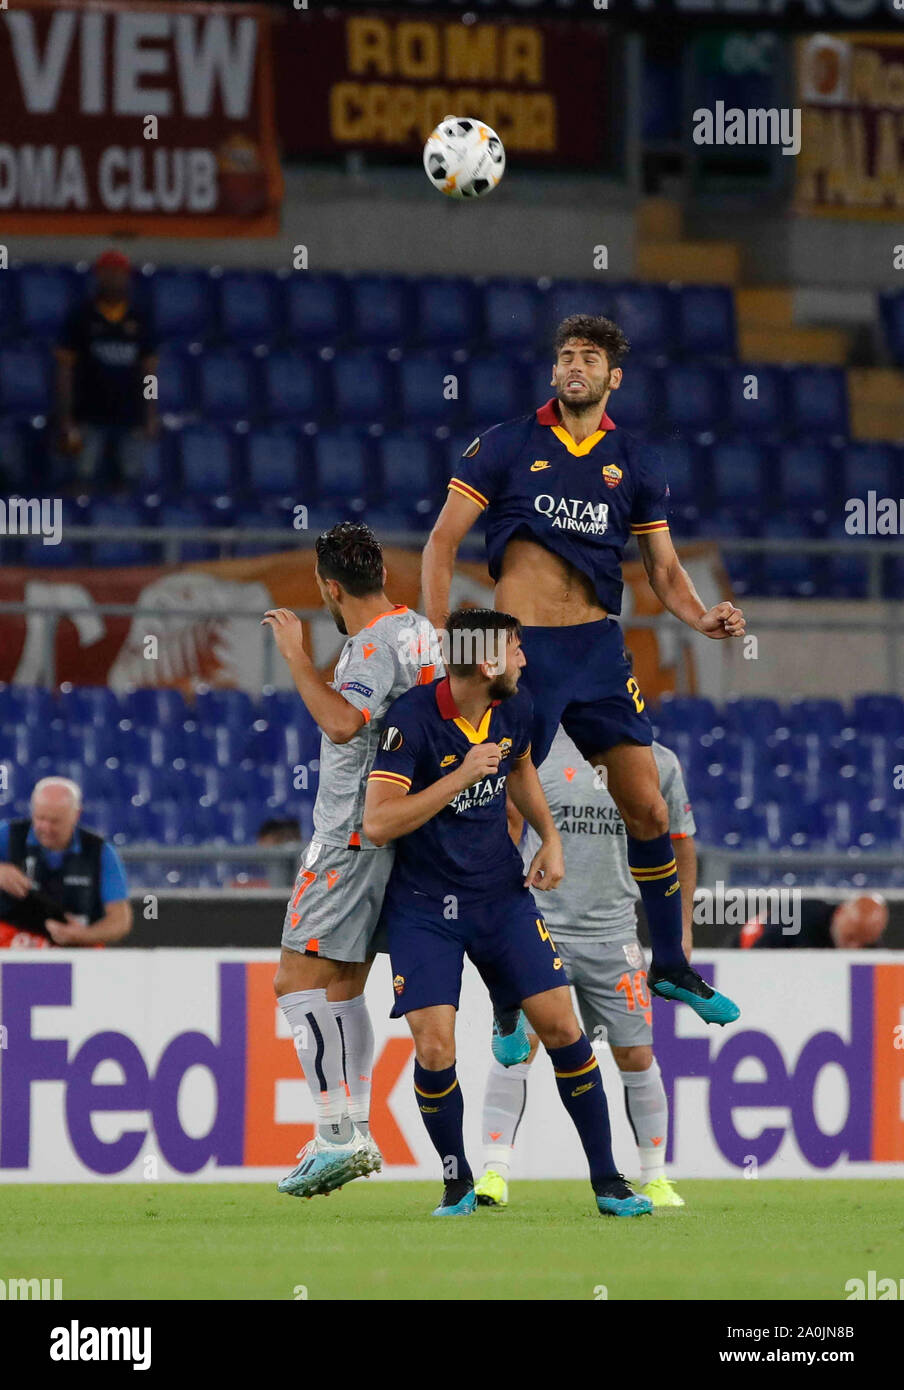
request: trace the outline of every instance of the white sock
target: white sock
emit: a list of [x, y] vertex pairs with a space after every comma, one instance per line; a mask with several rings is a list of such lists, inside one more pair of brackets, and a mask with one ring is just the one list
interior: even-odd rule
[[659, 1066], [654, 1057], [650, 1067], [643, 1071], [620, 1071], [621, 1079], [625, 1089], [626, 1108], [638, 1149], [642, 1185], [665, 1176], [665, 1162], [668, 1128], [668, 1115], [667, 1100]]
[[530, 1064], [526, 1062], [506, 1068], [493, 1059], [490, 1068], [484, 1100], [482, 1120], [484, 1171], [493, 1170], [507, 1177], [516, 1136], [525, 1107]]
[[342, 1064], [342, 1036], [326, 994], [323, 988], [295, 992], [281, 996], [278, 1002], [292, 1032], [298, 1057], [316, 1108], [319, 1137], [334, 1143], [348, 1143], [353, 1136], [353, 1127], [348, 1115], [347, 1096]]
[[331, 1002], [330, 1006], [339, 1028], [343, 1044], [343, 1063], [348, 1102], [348, 1114], [353, 1123], [365, 1134], [369, 1133], [369, 1119], [374, 1051], [374, 1032], [363, 994], [351, 999]]

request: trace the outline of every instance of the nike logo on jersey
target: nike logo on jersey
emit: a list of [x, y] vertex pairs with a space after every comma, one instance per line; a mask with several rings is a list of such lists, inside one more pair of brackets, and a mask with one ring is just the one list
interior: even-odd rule
[[550, 467], [549, 461], [543, 460], [536, 460], [531, 466], [530, 471], [540, 471]]
[[440, 763], [440, 767], [442, 768], [450, 765], [458, 760], [458, 755], [451, 754], [443, 757]]

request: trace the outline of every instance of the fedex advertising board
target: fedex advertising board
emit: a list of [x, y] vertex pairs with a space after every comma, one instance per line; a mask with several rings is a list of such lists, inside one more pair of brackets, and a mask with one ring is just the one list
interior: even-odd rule
[[[0, 969], [0, 1182], [275, 1180], [293, 1166], [294, 1155], [313, 1133], [313, 1111], [291, 1040], [271, 992], [276, 953], [186, 950], [97, 952], [7, 953]], [[896, 1176], [904, 1174], [904, 962], [890, 952], [719, 952], [703, 954], [697, 968], [742, 1005], [742, 1018], [726, 1029], [708, 1028], [688, 1009], [654, 1001], [654, 1045], [670, 1099], [669, 1168], [676, 1177]], [[372, 1126], [386, 1162], [382, 1179], [438, 1178], [437, 1160], [423, 1130], [411, 1086], [412, 1044], [403, 1021], [388, 1020], [392, 997], [388, 960], [380, 957], [367, 989], [376, 1035]], [[557, 1095], [549, 1064], [541, 1054], [535, 1064], [512, 1176], [543, 1178], [584, 1176], [583, 1155]], [[459, 1018], [458, 1068], [465, 1098], [467, 1137], [472, 1164], [479, 1161], [481, 1103], [490, 1056], [490, 1008], [480, 978], [467, 966]], [[605, 1045], [600, 1052], [612, 1116], [616, 1161], [630, 1175], [637, 1167], [616, 1070]]]

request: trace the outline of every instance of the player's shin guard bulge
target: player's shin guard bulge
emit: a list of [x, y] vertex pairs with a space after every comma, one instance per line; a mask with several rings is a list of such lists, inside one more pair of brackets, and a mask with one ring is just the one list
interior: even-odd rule
[[682, 920], [681, 893], [672, 841], [667, 832], [650, 840], [640, 840], [629, 834], [627, 838], [628, 860], [631, 874], [640, 892], [649, 929], [654, 967], [666, 972], [676, 969], [686, 964], [682, 943]]
[[463, 1128], [463, 1100], [454, 1065], [438, 1071], [428, 1070], [415, 1061], [414, 1074], [414, 1086], [416, 1099], [425, 1127], [443, 1166], [443, 1176], [446, 1183], [464, 1183], [469, 1189], [473, 1182], [473, 1176], [464, 1151]]
[[564, 1047], [547, 1049], [554, 1068], [557, 1087], [563, 1103], [574, 1123], [588, 1161], [591, 1183], [595, 1190], [598, 1183], [613, 1179], [617, 1173], [611, 1149], [611, 1137], [608, 1107], [597, 1060], [587, 1037], [582, 1033], [577, 1041]]

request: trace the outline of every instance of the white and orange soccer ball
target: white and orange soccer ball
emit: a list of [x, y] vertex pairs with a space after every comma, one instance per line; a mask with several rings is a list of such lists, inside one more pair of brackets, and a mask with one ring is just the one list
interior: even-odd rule
[[431, 134], [424, 147], [423, 161], [425, 170], [434, 187], [448, 196], [459, 199], [482, 197], [492, 191], [499, 183], [504, 173], [506, 161], [504, 146], [499, 136], [485, 122], [473, 117], [446, 116]]

